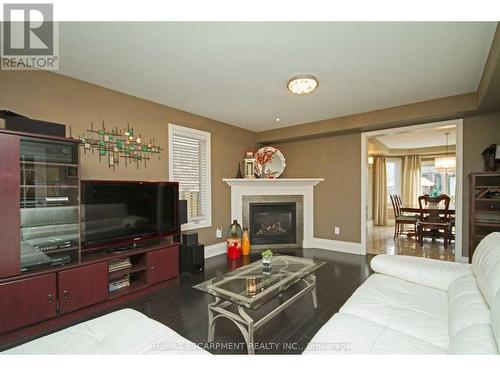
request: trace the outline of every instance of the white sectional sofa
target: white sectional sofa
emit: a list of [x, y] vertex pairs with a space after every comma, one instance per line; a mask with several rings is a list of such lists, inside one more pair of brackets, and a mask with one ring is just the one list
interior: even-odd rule
[[9, 350], [2, 352], [2, 354], [208, 354], [208, 353], [166, 326], [132, 309], [123, 309], [76, 325], [32, 341]]
[[389, 255], [379, 255], [372, 259], [371, 266], [376, 273], [370, 276], [357, 290], [342, 307], [320, 330], [313, 338], [303, 354], [446, 354], [498, 354], [500, 350], [500, 233], [493, 233], [482, 240], [473, 256], [472, 265], [405, 256]]

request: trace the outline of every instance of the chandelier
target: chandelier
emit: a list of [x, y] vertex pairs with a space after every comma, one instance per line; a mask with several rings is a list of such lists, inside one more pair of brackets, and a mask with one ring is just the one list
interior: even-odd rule
[[448, 137], [450, 133], [445, 133], [446, 139], [446, 143], [445, 156], [436, 158], [435, 157], [434, 168], [438, 170], [446, 173], [450, 172], [454, 172], [456, 168], [456, 157], [454, 156], [449, 156], [448, 153]]

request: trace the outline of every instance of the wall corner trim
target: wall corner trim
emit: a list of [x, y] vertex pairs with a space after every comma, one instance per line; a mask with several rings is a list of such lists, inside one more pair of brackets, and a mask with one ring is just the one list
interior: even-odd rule
[[205, 247], [205, 250], [204, 255], [205, 259], [209, 258], [226, 253], [226, 242], [222, 242], [216, 244], [210, 245]]
[[310, 240], [303, 240], [303, 248], [315, 248], [319, 249], [336, 251], [345, 253], [349, 253], [359, 255], [365, 255], [366, 253], [362, 247], [361, 243], [350, 242], [319, 238], [314, 238]]

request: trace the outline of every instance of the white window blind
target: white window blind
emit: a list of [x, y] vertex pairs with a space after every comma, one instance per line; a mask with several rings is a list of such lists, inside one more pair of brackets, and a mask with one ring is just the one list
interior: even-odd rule
[[188, 215], [188, 223], [183, 225], [184, 230], [211, 226], [211, 201], [210, 158], [210, 133], [171, 124], [169, 124], [169, 170], [170, 180], [179, 182], [179, 199], [183, 199], [187, 200]]

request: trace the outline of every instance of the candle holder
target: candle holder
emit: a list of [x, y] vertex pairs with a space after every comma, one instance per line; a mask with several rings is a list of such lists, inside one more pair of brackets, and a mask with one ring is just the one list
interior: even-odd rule
[[262, 266], [263, 274], [267, 275], [271, 274], [272, 270], [272, 258], [273, 254], [271, 250], [266, 250], [261, 254], [262, 256]]
[[252, 297], [256, 295], [257, 293], [257, 282], [256, 278], [247, 278], [246, 281], [246, 291], [248, 296]]

